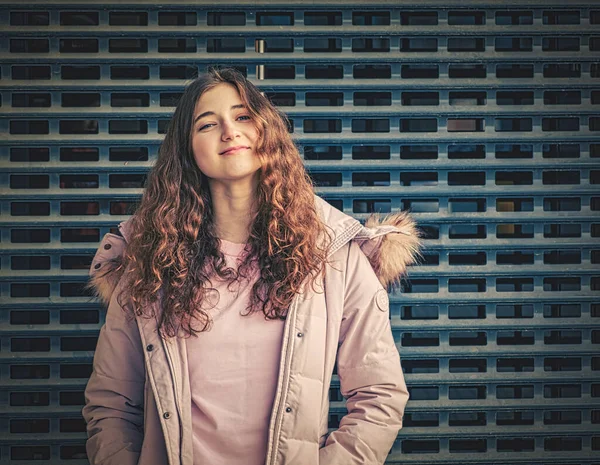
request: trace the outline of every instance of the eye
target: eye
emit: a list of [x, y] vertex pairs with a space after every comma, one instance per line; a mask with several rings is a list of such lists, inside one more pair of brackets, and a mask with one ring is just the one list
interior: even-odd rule
[[251, 120], [251, 117], [248, 115], [242, 115], [238, 117], [238, 119], [242, 119], [242, 117], [244, 121], [249, 120]]
[[203, 125], [198, 128], [198, 131], [202, 131], [202, 130], [210, 127], [214, 125], [215, 124], [209, 123], [204, 125]]

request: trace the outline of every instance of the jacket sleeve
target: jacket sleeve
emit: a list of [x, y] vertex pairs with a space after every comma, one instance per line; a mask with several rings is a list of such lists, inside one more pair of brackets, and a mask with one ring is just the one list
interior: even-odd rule
[[[93, 363], [93, 371], [85, 391], [86, 404], [82, 412], [87, 425], [88, 439], [86, 445], [88, 457], [91, 465], [137, 465], [143, 439], [144, 397], [145, 369], [141, 342], [136, 320], [126, 315], [117, 298], [121, 286], [118, 285], [112, 294], [108, 308], [105, 323], [101, 329]], [[93, 263], [98, 261], [98, 251]], [[105, 250], [101, 244], [101, 250]]]
[[342, 394], [347, 400], [347, 413], [340, 421], [339, 428], [330, 434], [319, 456], [319, 465], [376, 465], [383, 464], [401, 428], [404, 409], [409, 397], [401, 367], [399, 355], [392, 335], [389, 317], [389, 302], [386, 290], [381, 285], [366, 257], [357, 244], [352, 242], [349, 247], [345, 286], [344, 309], [341, 326], [337, 362]]

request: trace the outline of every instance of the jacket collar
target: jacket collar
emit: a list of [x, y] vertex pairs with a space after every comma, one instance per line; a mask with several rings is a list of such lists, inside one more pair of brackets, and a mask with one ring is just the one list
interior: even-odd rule
[[421, 238], [422, 234], [408, 212], [400, 212], [383, 217], [378, 214], [373, 214], [368, 218], [363, 226], [359, 221], [335, 208], [319, 197], [315, 195], [315, 202], [321, 218], [334, 234], [330, 252], [333, 253], [351, 240], [356, 241], [364, 252], [381, 283], [385, 287], [397, 285], [406, 274], [408, 267], [418, 261], [422, 256], [420, 252], [422, 245]]

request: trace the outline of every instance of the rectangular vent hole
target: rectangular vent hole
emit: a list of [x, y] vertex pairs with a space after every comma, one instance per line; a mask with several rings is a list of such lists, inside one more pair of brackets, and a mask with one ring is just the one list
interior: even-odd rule
[[533, 318], [534, 312], [534, 306], [531, 304], [496, 304], [496, 318], [500, 319], [507, 318], [513, 319], [514, 318], [522, 319], [523, 318]]
[[499, 453], [508, 452], [533, 452], [535, 449], [535, 438], [524, 438], [520, 437], [518, 438], [498, 438], [496, 441], [496, 449]]
[[533, 24], [533, 11], [504, 11], [496, 11], [495, 16], [495, 21], [497, 25], [529, 25]]
[[410, 398], [413, 400], [439, 400], [439, 387], [435, 386], [410, 386], [409, 388]]
[[448, 398], [452, 400], [460, 399], [461, 400], [465, 400], [486, 399], [487, 395], [487, 390], [486, 386], [474, 385], [476, 386], [465, 385], [461, 386], [448, 386]]
[[[195, 26], [197, 22], [196, 12], [189, 12], [181, 11], [183, 12], [173, 11], [159, 11], [158, 16], [158, 26]], [[208, 17], [212, 14], [209, 12]], [[245, 14], [241, 14], [245, 17]]]
[[506, 412], [496, 412], [496, 424], [500, 426], [506, 426], [529, 425], [533, 425], [534, 419], [533, 412], [529, 411], [518, 411]]
[[433, 37], [418, 37], [414, 38], [400, 38], [400, 52], [418, 52], [422, 53], [431, 52], [436, 52], [438, 48], [438, 42], [437, 38]]
[[530, 265], [534, 264], [534, 253], [515, 251], [517, 252], [497, 252], [496, 257], [496, 264], [501, 265]]
[[450, 64], [448, 67], [448, 77], [454, 79], [486, 78], [487, 74], [487, 65], [481, 64]]
[[402, 172], [400, 175], [400, 186], [438, 186], [438, 174], [435, 172]]
[[459, 253], [448, 253], [448, 261], [449, 265], [454, 266], [481, 266], [487, 264], [487, 254], [484, 252], [471, 252], [473, 253], [465, 252]]
[[343, 106], [343, 92], [306, 92], [305, 102], [306, 106]]
[[487, 417], [485, 412], [449, 412], [448, 417], [448, 426], [485, 426], [487, 423]]
[[[61, 269], [66, 269], [73, 270], [77, 269], [82, 270], [89, 270], [91, 265], [93, 256], [91, 255], [63, 255], [61, 258]], [[100, 239], [96, 239], [97, 242]], [[68, 242], [67, 240], [63, 242]]]
[[421, 160], [438, 159], [438, 145], [402, 145], [400, 148], [400, 159], [414, 159]]
[[435, 373], [439, 373], [439, 360], [423, 359], [404, 359], [402, 362], [403, 371], [408, 374], [416, 374]]
[[581, 411], [575, 411], [568, 410], [564, 411], [544, 411], [544, 425], [566, 425], [573, 424], [578, 425], [582, 423], [582, 418]]
[[550, 251], [548, 252], [544, 252], [544, 264], [581, 264], [581, 251]]
[[403, 333], [401, 341], [401, 345], [404, 347], [434, 347], [439, 346], [439, 333], [428, 333], [422, 332], [412, 333]]
[[342, 65], [305, 65], [305, 79], [342, 79], [344, 75], [344, 71]]
[[486, 310], [485, 305], [448, 305], [448, 319], [485, 319], [486, 315]]
[[544, 331], [544, 343], [548, 345], [563, 344], [582, 344], [582, 336], [581, 331], [575, 330], [553, 330], [551, 331]]
[[449, 332], [449, 346], [483, 346], [487, 344], [487, 332], [476, 332], [464, 331], [460, 332], [456, 331], [457, 332]]
[[483, 453], [487, 451], [487, 439], [475, 439], [449, 439], [449, 453]]
[[18, 392], [10, 392], [10, 406], [22, 407], [39, 406], [47, 406], [50, 404], [49, 399], [50, 399], [49, 392], [24, 392], [20, 391]]
[[60, 175], [59, 184], [61, 189], [83, 189], [98, 188], [99, 186], [98, 175], [89, 175], [79, 174], [77, 175]]
[[390, 186], [390, 173], [372, 172], [356, 172], [352, 174], [352, 185], [360, 187], [373, 186]]
[[486, 225], [475, 225], [465, 224], [463, 225], [450, 225], [448, 229], [448, 237], [451, 239], [483, 239], [487, 237]]
[[544, 278], [543, 283], [543, 287], [544, 291], [560, 292], [577, 291], [581, 291], [581, 278], [577, 277], [562, 276], [558, 277]]
[[389, 119], [385, 118], [366, 118], [362, 119], [352, 119], [351, 124], [351, 131], [354, 133], [366, 132], [367, 133], [386, 133], [390, 132], [390, 123]]
[[[352, 159], [359, 160], [381, 160], [390, 159], [390, 145], [373, 146], [369, 145], [362, 146], [352, 146]], [[340, 154], [340, 160], [341, 158], [341, 152]]]
[[499, 37], [495, 39], [495, 52], [524, 52], [533, 50], [533, 37]]
[[405, 439], [401, 441], [401, 449], [403, 454], [426, 454], [439, 453], [440, 447], [439, 440], [435, 439], [430, 440], [428, 439]]
[[519, 399], [534, 398], [534, 385], [531, 384], [527, 385], [498, 385], [496, 388], [496, 399]]
[[581, 63], [557, 63], [555, 64], [544, 64], [543, 69], [543, 78], [577, 78], [581, 77]]
[[[185, 65], [165, 65], [159, 67], [159, 79], [170, 79], [187, 80], [196, 78], [198, 75], [198, 70], [197, 66]], [[146, 71], [142, 74], [140, 69], [140, 77], [137, 79], [148, 79]], [[125, 74], [123, 72], [123, 77]]]
[[520, 345], [535, 345], [535, 333], [532, 331], [499, 331], [497, 334], [496, 341], [497, 345], [509, 345], [513, 346]]
[[525, 64], [497, 64], [496, 67], [496, 77], [500, 79], [515, 78], [534, 78], [534, 69], [533, 65]]
[[100, 233], [98, 228], [61, 228], [61, 242], [98, 242], [100, 239]]
[[353, 213], [373, 213], [377, 212], [382, 213], [391, 213], [391, 200], [387, 199], [357, 199], [353, 201]]
[[534, 358], [498, 358], [496, 362], [496, 368], [497, 372], [534, 372]]
[[485, 145], [481, 144], [473, 145], [459, 145], [448, 145], [448, 159], [484, 159], [486, 152]]
[[439, 79], [439, 65], [427, 64], [406, 64], [401, 66], [401, 77], [404, 79]]
[[381, 65], [353, 65], [353, 79], [391, 79], [391, 65]]
[[495, 181], [496, 185], [533, 185], [533, 172], [529, 171], [497, 171], [495, 174]]
[[[406, 413], [403, 418], [403, 426], [408, 427], [439, 427], [439, 413]], [[411, 395], [411, 399], [413, 399], [412, 394]]]
[[439, 92], [402, 92], [402, 105], [409, 106], [434, 106], [439, 105]]
[[570, 304], [544, 304], [543, 312], [545, 318], [577, 318], [581, 317], [581, 304], [572, 303]]
[[544, 371], [560, 372], [567, 371], [581, 371], [582, 367], [582, 362], [581, 358], [575, 357], [545, 357], [544, 360]]
[[544, 386], [544, 398], [580, 398], [582, 395], [581, 385], [577, 384], [548, 384]]
[[449, 186], [464, 186], [481, 185], [481, 186], [486, 184], [486, 173], [483, 171], [462, 171], [458, 172], [449, 172], [447, 177]]
[[338, 173], [310, 172], [310, 176], [313, 182], [316, 187], [338, 187], [342, 186], [342, 174]]
[[10, 311], [10, 325], [46, 325], [50, 323], [50, 318], [49, 311], [43, 310], [19, 310], [15, 311]]
[[401, 320], [435, 320], [439, 319], [439, 307], [436, 305], [416, 305], [412, 306], [401, 306]]
[[484, 198], [465, 199], [455, 198], [449, 198], [448, 201], [448, 213], [465, 213], [486, 212], [486, 199]]
[[435, 293], [439, 292], [440, 288], [439, 284], [437, 279], [412, 279], [411, 281], [404, 284], [403, 291], [408, 294], [429, 293]]
[[342, 24], [342, 12], [313, 11], [304, 11], [304, 26], [338, 26]]
[[487, 371], [487, 359], [449, 359], [449, 373], [482, 373]]
[[534, 93], [531, 91], [518, 91], [512, 90], [510, 91], [498, 91], [496, 94], [496, 101], [497, 105], [534, 105]]
[[61, 68], [61, 79], [66, 80], [100, 80], [100, 66], [94, 65], [62, 65]]
[[534, 288], [534, 283], [533, 278], [526, 278], [496, 278], [496, 292], [532, 292]]
[[454, 106], [475, 106], [486, 105], [487, 101], [487, 92], [463, 91], [449, 91], [449, 105]]

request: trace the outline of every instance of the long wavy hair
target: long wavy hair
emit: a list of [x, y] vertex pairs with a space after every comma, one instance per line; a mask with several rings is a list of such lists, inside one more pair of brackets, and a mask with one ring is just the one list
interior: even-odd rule
[[[213, 293], [211, 278], [217, 277], [232, 283], [246, 278], [253, 267], [258, 269], [259, 276], [253, 286], [246, 313], [263, 312], [266, 319], [285, 319], [291, 300], [309, 284], [314, 286], [318, 276], [324, 273], [330, 237], [316, 210], [313, 187], [304, 167], [299, 152], [288, 131], [287, 119], [258, 89], [236, 70], [212, 68], [188, 85], [179, 101], [158, 154], [158, 159], [148, 175], [146, 187], [140, 204], [132, 217], [129, 237], [123, 263], [126, 281], [123, 290], [127, 305], [136, 315], [157, 318], [159, 332], [164, 337], [173, 337], [182, 331], [187, 337], [208, 330], [212, 323], [210, 312], [202, 304], [209, 301], [209, 293]], [[237, 270], [227, 267], [215, 228], [213, 207], [206, 177], [196, 165], [191, 145], [193, 121], [196, 104], [203, 93], [222, 83], [234, 85], [259, 132], [255, 152], [261, 162], [256, 202], [256, 210], [246, 247], [245, 258]]]

